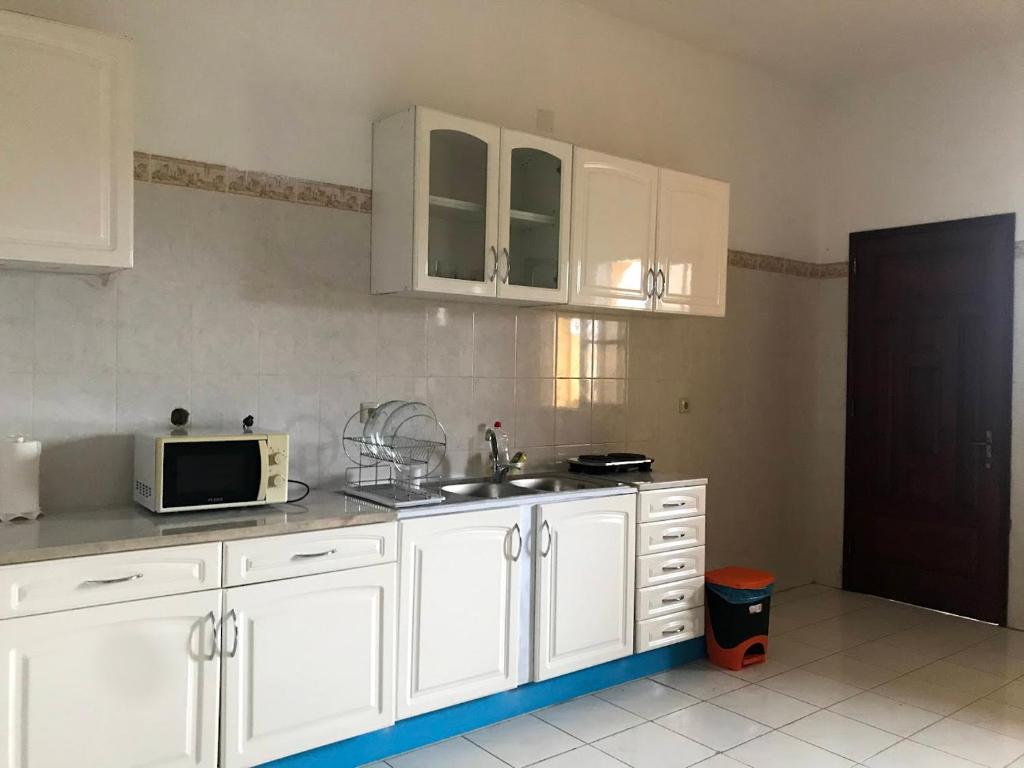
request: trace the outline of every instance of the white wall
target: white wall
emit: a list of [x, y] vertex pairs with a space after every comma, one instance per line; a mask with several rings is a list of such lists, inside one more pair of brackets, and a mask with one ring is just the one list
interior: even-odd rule
[[[1016, 46], [924, 68], [833, 94], [824, 112], [820, 146], [819, 234], [824, 262], [847, 259], [849, 232], [998, 213], [1017, 212], [1017, 240], [1024, 239], [1024, 46]], [[844, 399], [830, 396], [844, 391], [845, 355], [830, 354], [829, 349], [845, 348], [846, 294], [834, 291], [823, 299], [822, 322], [840, 332], [833, 338], [819, 340], [818, 386], [820, 393], [816, 439], [821, 458], [815, 467], [820, 489], [813, 506], [807, 507], [808, 529], [819, 544], [815, 574], [820, 582], [837, 583], [841, 571], [843, 411]], [[1015, 521], [1011, 542], [1009, 622], [1012, 626], [1024, 627], [1024, 382], [1024, 273], [1019, 246], [1016, 275], [1011, 514]]]
[[146, 151], [359, 186], [370, 187], [371, 122], [416, 102], [518, 129], [533, 130], [538, 107], [556, 111], [556, 137], [595, 148], [732, 182], [731, 248], [815, 260], [814, 223], [808, 213], [814, 190], [812, 159], [806, 151], [814, 136], [815, 107], [807, 95], [754, 69], [695, 49], [566, 0], [0, 0], [1, 7], [127, 35], [137, 40], [137, 148]]

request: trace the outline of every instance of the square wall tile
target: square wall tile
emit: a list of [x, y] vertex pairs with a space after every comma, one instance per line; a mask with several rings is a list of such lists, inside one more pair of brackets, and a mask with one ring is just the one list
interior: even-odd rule
[[426, 310], [427, 324], [427, 375], [437, 377], [467, 377], [473, 375], [474, 351], [474, 310], [467, 305], [453, 304], [427, 306]]
[[555, 445], [591, 443], [592, 382], [588, 379], [555, 379]]
[[483, 307], [475, 309], [474, 316], [473, 343], [473, 375], [478, 378], [508, 378], [516, 376], [516, 316], [514, 311], [500, 308]]
[[16, 434], [21, 433], [29, 436], [33, 436], [33, 376], [29, 374], [0, 373], [0, 435]]
[[525, 446], [553, 446], [555, 434], [554, 400], [555, 396], [555, 379], [517, 379], [515, 385], [515, 426], [514, 433], [518, 444]]
[[627, 361], [629, 321], [620, 319], [608, 319], [599, 317], [594, 319], [592, 326], [593, 342], [593, 377], [605, 379], [623, 379], [627, 377]]
[[368, 296], [337, 298], [331, 294], [320, 309], [318, 326], [321, 338], [320, 360], [322, 373], [332, 376], [356, 375], [362, 376], [375, 374], [377, 370], [378, 330], [376, 306], [373, 300]]
[[255, 374], [246, 375], [193, 373], [191, 380], [192, 425], [204, 428], [240, 428], [243, 419], [249, 414], [257, 415], [259, 394], [259, 377]]
[[501, 421], [503, 428], [508, 432], [514, 450], [522, 447], [521, 442], [515, 431], [515, 395], [516, 383], [514, 378], [474, 378], [471, 414], [474, 439], [472, 445], [485, 447], [484, 430], [496, 421]]
[[592, 383], [592, 442], [596, 444], [603, 443], [624, 443], [627, 437], [627, 382], [623, 379], [595, 379]]
[[555, 373], [555, 314], [547, 310], [522, 310], [517, 313], [515, 352], [515, 374], [517, 378], [546, 378], [553, 377]]
[[593, 318], [584, 315], [559, 313], [557, 317], [556, 336], [556, 378], [590, 378], [593, 374]]
[[378, 318], [379, 324], [377, 358], [377, 371], [383, 375], [406, 376], [423, 376], [426, 372], [426, 313], [424, 305], [414, 301], [391, 298], [380, 302]]
[[190, 382], [188, 374], [164, 374], [119, 372], [117, 376], [117, 432], [122, 433], [160, 431], [169, 428], [171, 410], [178, 407], [190, 409]]

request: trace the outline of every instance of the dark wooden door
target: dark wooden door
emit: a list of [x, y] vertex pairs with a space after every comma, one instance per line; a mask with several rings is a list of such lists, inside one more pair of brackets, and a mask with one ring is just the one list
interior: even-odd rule
[[850, 269], [844, 587], [1000, 624], [1006, 622], [1009, 514], [1014, 218], [1012, 214], [851, 234]]

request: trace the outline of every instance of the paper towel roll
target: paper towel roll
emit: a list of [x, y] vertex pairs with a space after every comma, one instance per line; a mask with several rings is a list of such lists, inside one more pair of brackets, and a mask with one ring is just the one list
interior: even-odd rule
[[8, 440], [0, 441], [0, 522], [6, 522], [18, 518], [35, 519], [40, 514], [39, 501], [39, 472], [41, 449], [41, 443], [37, 441], [27, 441], [20, 435]]

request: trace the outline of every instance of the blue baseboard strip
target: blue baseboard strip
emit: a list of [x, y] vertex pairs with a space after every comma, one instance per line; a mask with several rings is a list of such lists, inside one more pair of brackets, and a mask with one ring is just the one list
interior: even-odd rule
[[515, 689], [400, 721], [393, 726], [265, 764], [263, 768], [351, 768], [419, 747], [589, 693], [663, 671], [697, 659], [705, 657], [705, 642], [701, 637], [652, 651], [631, 656], [541, 682], [525, 684]]

